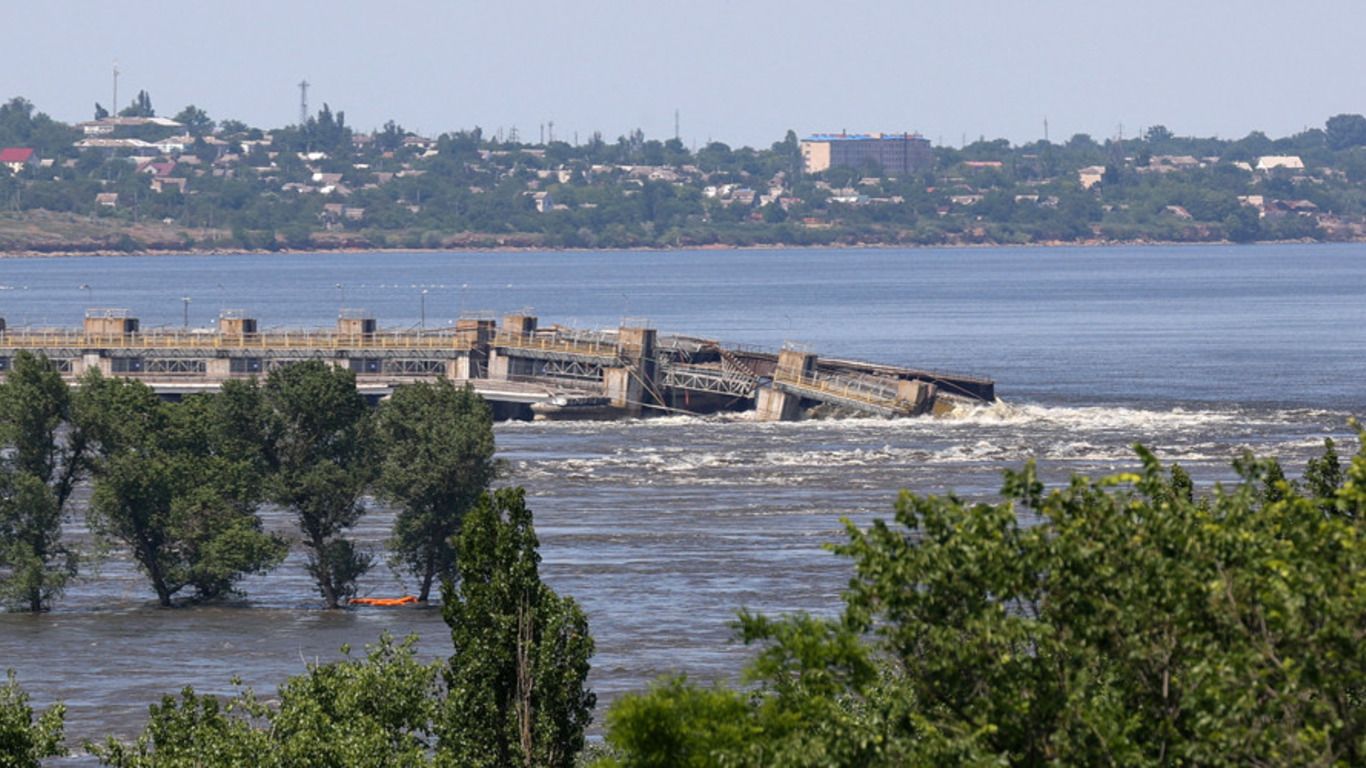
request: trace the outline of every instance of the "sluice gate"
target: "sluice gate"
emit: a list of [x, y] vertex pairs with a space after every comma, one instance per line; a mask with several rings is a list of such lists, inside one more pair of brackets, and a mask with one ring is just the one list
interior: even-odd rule
[[950, 407], [955, 402], [994, 401], [994, 383], [989, 379], [819, 356], [793, 347], [774, 352], [693, 337], [662, 335], [640, 323], [603, 331], [539, 325], [538, 318], [526, 313], [506, 315], [500, 324], [490, 318], [461, 318], [453, 327], [430, 330], [387, 330], [362, 310], [341, 310], [333, 330], [260, 330], [256, 319], [239, 310], [223, 311], [214, 329], [144, 329], [126, 309], [88, 309], [82, 328], [7, 328], [0, 318], [0, 374], [6, 373], [21, 350], [44, 355], [73, 383], [88, 371], [140, 380], [169, 398], [216, 389], [226, 380], [266, 376], [274, 368], [305, 360], [323, 360], [355, 372], [358, 389], [377, 400], [408, 382], [441, 379], [472, 386], [505, 418], [606, 418], [657, 413], [702, 413], [753, 410], [764, 420], [794, 420], [821, 411], [892, 418], [918, 415]]

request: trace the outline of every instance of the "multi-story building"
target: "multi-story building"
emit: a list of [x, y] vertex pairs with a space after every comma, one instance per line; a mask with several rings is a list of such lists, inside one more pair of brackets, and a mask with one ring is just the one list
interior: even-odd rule
[[931, 168], [933, 164], [933, 154], [928, 140], [917, 134], [906, 133], [896, 134], [813, 134], [800, 142], [804, 169], [806, 173], [818, 173], [831, 168], [846, 168], [861, 169], [870, 164], [878, 165], [884, 174], [895, 176], [919, 172]]

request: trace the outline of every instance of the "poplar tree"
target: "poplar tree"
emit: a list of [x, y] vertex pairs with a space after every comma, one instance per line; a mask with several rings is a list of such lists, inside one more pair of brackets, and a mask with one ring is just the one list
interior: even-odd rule
[[455, 650], [446, 673], [447, 698], [438, 729], [441, 764], [477, 767], [569, 768], [582, 748], [597, 696], [585, 687], [593, 645], [584, 613], [572, 598], [561, 597], [540, 581], [538, 542], [522, 488], [486, 493], [467, 516], [460, 536], [459, 584], [443, 584], [443, 617], [451, 629]]
[[457, 555], [455, 540], [466, 514], [495, 477], [492, 413], [486, 402], [469, 387], [459, 388], [445, 380], [400, 386], [378, 412], [378, 437], [383, 456], [378, 486], [383, 498], [399, 506], [390, 547], [394, 562], [419, 580], [419, 601], [427, 602], [433, 582], [455, 578]]

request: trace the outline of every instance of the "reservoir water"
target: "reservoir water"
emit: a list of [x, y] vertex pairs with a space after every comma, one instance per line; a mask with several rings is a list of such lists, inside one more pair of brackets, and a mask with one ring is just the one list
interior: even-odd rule
[[[938, 418], [762, 424], [737, 416], [591, 423], [508, 423], [496, 427], [504, 483], [526, 485], [535, 512], [547, 581], [586, 607], [598, 648], [591, 681], [603, 704], [672, 670], [709, 680], [734, 676], [751, 652], [729, 641], [729, 622], [740, 607], [769, 611], [837, 611], [848, 568], [821, 546], [840, 538], [842, 516], [860, 524], [888, 514], [898, 489], [990, 499], [1003, 470], [1035, 457], [1050, 482], [1133, 466], [1131, 445], [1140, 441], [1189, 469], [1201, 484], [1230, 479], [1229, 461], [1244, 448], [1280, 457], [1294, 475], [1331, 435], [1350, 453], [1357, 446], [1347, 418], [1366, 412], [1366, 246], [1272, 246], [942, 250], [777, 250], [685, 252], [318, 254], [41, 259], [0, 259], [0, 313], [10, 325], [76, 325], [85, 306], [129, 307], [145, 326], [180, 326], [187, 296], [191, 325], [210, 325], [221, 308], [247, 308], [266, 327], [329, 326], [340, 305], [369, 308], [385, 326], [445, 325], [461, 313], [532, 308], [546, 322], [613, 328], [625, 317], [647, 319], [658, 329], [771, 347], [797, 341], [824, 353], [994, 377], [1001, 403]], [[444, 657], [450, 642], [437, 610], [320, 610], [297, 554], [271, 574], [245, 582], [246, 598], [220, 606], [161, 611], [132, 563], [115, 551], [97, 563], [48, 615], [0, 614], [0, 667], [13, 667], [36, 703], [67, 702], [69, 740], [136, 732], [155, 698], [189, 684], [202, 691], [228, 693], [233, 674], [263, 691], [312, 660], [337, 658], [339, 645], [372, 642], [382, 630], [420, 633], [423, 654]], [[358, 530], [358, 538], [378, 548], [392, 519], [376, 505]], [[362, 583], [362, 593], [394, 594], [406, 586], [381, 564]], [[289, 516], [267, 509], [268, 526], [289, 532]], [[74, 540], [89, 542], [79, 514], [67, 528]]]

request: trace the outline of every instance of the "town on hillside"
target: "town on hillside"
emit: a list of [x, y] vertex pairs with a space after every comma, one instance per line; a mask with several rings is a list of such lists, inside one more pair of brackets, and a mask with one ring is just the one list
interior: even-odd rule
[[191, 105], [168, 117], [157, 115], [149, 94], [141, 91], [130, 106], [113, 115], [97, 104], [93, 119], [72, 125], [52, 119], [18, 96], [0, 106], [0, 252], [385, 248], [600, 248], [780, 245], [926, 245], [1303, 240], [1350, 241], [1366, 237], [1366, 116], [1341, 114], [1293, 136], [1273, 139], [1255, 131], [1240, 139], [1182, 137], [1159, 125], [1135, 137], [1097, 139], [1081, 133], [1059, 143], [1042, 140], [1019, 145], [985, 138], [954, 148], [908, 133], [788, 133], [767, 148], [733, 147], [718, 141], [690, 149], [677, 137], [659, 141], [635, 130], [610, 141], [599, 134], [567, 141], [543, 124], [535, 137], [476, 128], [423, 137], [391, 121], [375, 131], [357, 131], [327, 105], [297, 124], [269, 129], [212, 117]]

